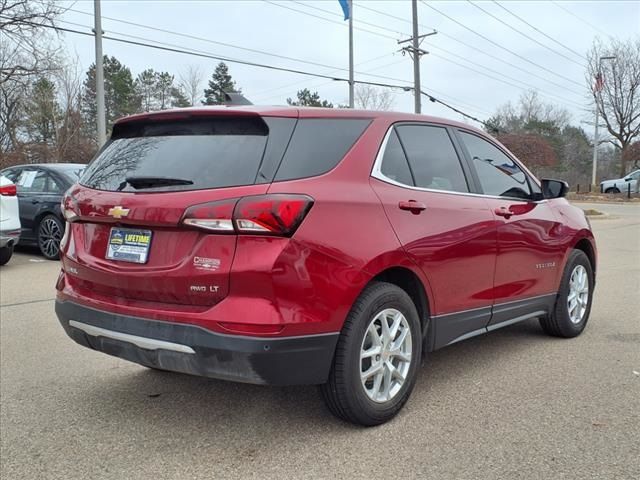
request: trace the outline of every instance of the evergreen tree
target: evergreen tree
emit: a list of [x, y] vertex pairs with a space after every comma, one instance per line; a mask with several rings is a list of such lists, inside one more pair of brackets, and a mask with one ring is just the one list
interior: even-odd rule
[[148, 112], [156, 109], [155, 101], [157, 96], [157, 73], [152, 69], [147, 69], [140, 73], [136, 79], [135, 84], [136, 95], [138, 96], [140, 103], [141, 111]]
[[56, 97], [57, 93], [54, 83], [45, 77], [41, 77], [33, 83], [29, 96], [25, 104], [25, 129], [30, 140], [37, 143], [50, 144], [54, 142], [56, 135], [56, 121], [60, 109]]
[[208, 83], [208, 87], [204, 91], [204, 95], [205, 99], [202, 103], [205, 105], [220, 105], [225, 103], [224, 92], [241, 92], [241, 90], [236, 87], [236, 85], [228, 71], [228, 67], [224, 62], [220, 62], [217, 66]]
[[319, 95], [317, 91], [312, 93], [306, 88], [297, 92], [297, 100], [293, 100], [290, 98], [286, 99], [288, 104], [294, 106], [305, 106], [318, 107], [333, 108], [333, 104], [325, 100], [321, 100]]
[[[114, 57], [103, 56], [104, 72], [105, 110], [107, 130], [111, 129], [114, 121], [119, 118], [137, 112], [140, 105], [140, 99], [136, 93], [135, 84], [130, 69], [122, 64]], [[96, 101], [95, 63], [88, 70], [84, 84], [83, 103], [83, 112], [86, 124], [91, 133], [95, 136], [97, 110]]]

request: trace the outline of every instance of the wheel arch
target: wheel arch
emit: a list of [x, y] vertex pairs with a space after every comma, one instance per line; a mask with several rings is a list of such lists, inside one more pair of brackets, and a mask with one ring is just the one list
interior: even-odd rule
[[[367, 284], [368, 285], [373, 282], [386, 282], [397, 286], [407, 293], [416, 307], [420, 318], [422, 331], [423, 339], [433, 340], [434, 336], [430, 330], [434, 327], [430, 321], [430, 314], [432, 307], [426, 286], [420, 276], [410, 269], [404, 266], [393, 266], [385, 269], [376, 274]], [[432, 351], [431, 344], [426, 344], [427, 350]]]
[[597, 257], [595, 247], [590, 239], [586, 237], [582, 237], [575, 242], [573, 249], [579, 250], [584, 252], [587, 256], [591, 264], [595, 276], [597, 264]]
[[51, 215], [55, 217], [64, 224], [64, 219], [56, 212], [50, 209], [44, 209], [37, 214], [34, 218], [34, 223], [33, 231], [37, 240], [38, 230], [41, 222], [46, 216]]

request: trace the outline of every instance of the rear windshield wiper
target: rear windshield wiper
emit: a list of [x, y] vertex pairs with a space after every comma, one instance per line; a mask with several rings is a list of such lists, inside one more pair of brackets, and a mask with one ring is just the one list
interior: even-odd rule
[[118, 190], [122, 190], [127, 184], [131, 185], [134, 189], [142, 189], [158, 187], [182, 185], [193, 185], [193, 181], [185, 179], [166, 177], [138, 176], [130, 176], [125, 178], [125, 181], [120, 184]]

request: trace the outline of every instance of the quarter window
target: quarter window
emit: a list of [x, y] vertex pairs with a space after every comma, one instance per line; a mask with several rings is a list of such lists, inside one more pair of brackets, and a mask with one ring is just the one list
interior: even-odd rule
[[531, 190], [525, 174], [514, 161], [492, 144], [476, 135], [464, 132], [460, 132], [463, 141], [471, 157], [480, 182], [483, 193], [489, 195], [529, 199], [531, 198]]
[[469, 190], [461, 164], [452, 142], [446, 129], [441, 127], [422, 125], [402, 125], [397, 128], [398, 135], [407, 156], [409, 164], [416, 186], [424, 188], [464, 192], [468, 192]]
[[381, 173], [386, 177], [402, 184], [414, 186], [415, 184], [402, 146], [394, 129], [391, 132], [385, 149], [381, 167]]

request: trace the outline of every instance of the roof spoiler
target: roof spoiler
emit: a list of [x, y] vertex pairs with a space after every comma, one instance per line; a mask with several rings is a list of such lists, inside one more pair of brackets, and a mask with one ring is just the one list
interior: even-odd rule
[[250, 105], [254, 104], [244, 97], [241, 93], [237, 92], [228, 92], [224, 91], [225, 105], [229, 106]]

